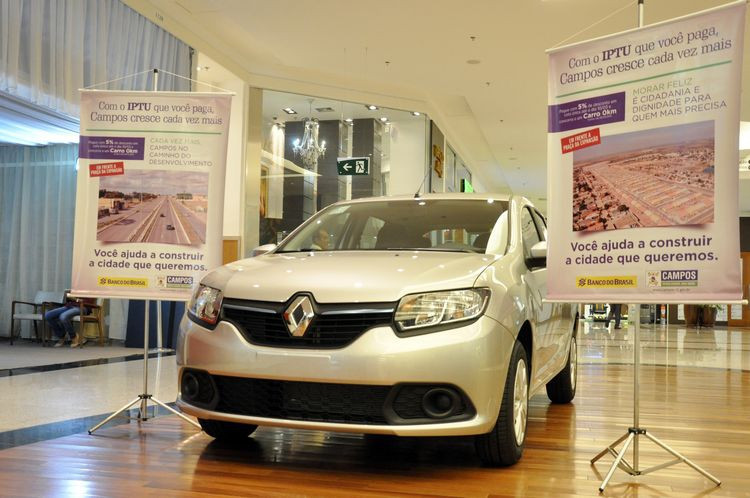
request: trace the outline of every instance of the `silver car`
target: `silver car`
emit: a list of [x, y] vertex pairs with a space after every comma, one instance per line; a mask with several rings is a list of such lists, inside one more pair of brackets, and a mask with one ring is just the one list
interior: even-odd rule
[[372, 198], [337, 203], [319, 211], [268, 253], [220, 267], [204, 277], [194, 293], [180, 327], [177, 358], [180, 390], [177, 403], [182, 410], [197, 417], [206, 433], [218, 439], [245, 438], [261, 425], [294, 428], [406, 436], [475, 435], [477, 454], [486, 465], [511, 465], [520, 458], [525, 444], [528, 398], [545, 386], [550, 399], [558, 404], [572, 401], [576, 387], [576, 309], [569, 304], [544, 303], [546, 288], [546, 220], [525, 198], [466, 194], [435, 194], [413, 197]]

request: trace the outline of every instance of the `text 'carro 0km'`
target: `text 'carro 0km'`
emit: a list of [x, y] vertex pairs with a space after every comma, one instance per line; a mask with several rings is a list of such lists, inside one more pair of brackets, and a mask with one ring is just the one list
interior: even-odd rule
[[337, 203], [318, 212], [268, 253], [220, 267], [204, 277], [195, 291], [180, 329], [177, 356], [180, 390], [177, 403], [182, 410], [197, 417], [206, 433], [218, 439], [245, 438], [260, 425], [294, 428], [407, 436], [475, 435], [477, 454], [486, 465], [511, 465], [521, 457], [525, 440], [529, 397], [545, 385], [551, 401], [565, 404], [574, 398], [576, 386], [576, 314], [574, 305], [542, 302], [546, 292], [546, 220], [525, 198], [462, 194], [437, 194], [418, 197], [371, 198]]

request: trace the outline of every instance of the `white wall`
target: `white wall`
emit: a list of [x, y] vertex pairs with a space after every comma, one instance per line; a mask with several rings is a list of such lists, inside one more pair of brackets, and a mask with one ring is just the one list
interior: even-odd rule
[[424, 119], [411, 119], [393, 121], [391, 125], [389, 195], [413, 194], [417, 192], [426, 175], [426, 149], [425, 145], [426, 135], [426, 125]]
[[[196, 71], [196, 80], [236, 93], [232, 101], [228, 141], [223, 226], [223, 237], [240, 237], [242, 225], [242, 205], [241, 192], [243, 181], [244, 158], [245, 148], [245, 118], [244, 113], [247, 96], [247, 85], [239, 78], [202, 54], [198, 54], [198, 66], [209, 66], [209, 71]], [[195, 91], [221, 91], [197, 84]]]

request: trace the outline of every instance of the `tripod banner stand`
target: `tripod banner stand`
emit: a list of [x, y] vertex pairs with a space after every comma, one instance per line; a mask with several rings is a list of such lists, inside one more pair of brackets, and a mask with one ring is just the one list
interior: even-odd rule
[[[145, 299], [143, 393], [92, 429], [90, 433], [140, 401], [139, 420], [146, 420], [149, 400], [196, 424], [154, 397], [148, 390], [148, 318], [149, 300], [157, 300], [157, 346], [161, 352], [161, 301], [189, 301], [194, 284], [208, 271], [221, 265], [225, 172], [232, 93], [224, 91], [211, 93], [158, 91], [160, 74], [194, 81], [153, 68], [152, 91], [114, 91], [89, 88], [81, 90], [80, 138], [73, 255], [72, 294], [97, 297]], [[142, 75], [138, 73], [114, 81]]]
[[[740, 92], [746, 12], [746, 0], [736, 1], [712, 9], [644, 26], [645, 0], [637, 0], [637, 28], [549, 50], [548, 105], [548, 301], [588, 303], [699, 304], [742, 303], [737, 180]], [[603, 491], [617, 467], [635, 477], [683, 462], [717, 485], [721, 481], [639, 426], [639, 396], [640, 326], [638, 306], [635, 315], [634, 378], [634, 421], [628, 432], [593, 458], [592, 463], [609, 454], [616, 458], [599, 489]], [[676, 458], [672, 461], [643, 470], [639, 466], [639, 440], [646, 438]], [[630, 447], [633, 451], [632, 462], [624, 457]]]

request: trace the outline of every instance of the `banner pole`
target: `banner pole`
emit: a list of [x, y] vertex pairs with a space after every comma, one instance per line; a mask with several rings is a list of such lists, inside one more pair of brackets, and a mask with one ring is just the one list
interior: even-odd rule
[[[640, 304], [635, 304], [635, 314], [634, 347], [634, 428], [639, 428], [639, 395], [640, 385], [639, 381], [640, 363], [640, 327], [641, 323], [640, 316]], [[637, 431], [634, 436], [633, 447], [633, 469], [637, 474], [639, 471], [639, 434]], [[637, 19], [638, 27], [642, 28], [644, 24], [644, 0], [638, 0], [637, 9]]]
[[635, 320], [634, 341], [634, 387], [633, 391], [634, 401], [634, 412], [633, 423], [636, 430], [633, 443], [633, 469], [637, 474], [639, 471], [639, 432], [637, 432], [639, 426], [639, 410], [640, 378], [639, 380], [640, 366], [640, 304], [636, 304], [634, 316]]
[[[144, 355], [143, 378], [143, 391], [144, 395], [148, 396], [148, 358], [149, 336], [149, 322], [150, 300], [145, 300], [144, 317]], [[140, 420], [147, 420], [147, 397], [141, 397], [140, 410]]]

